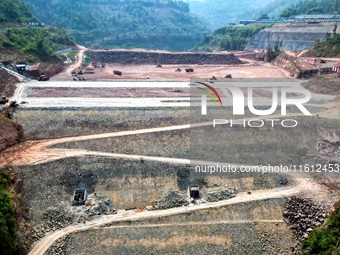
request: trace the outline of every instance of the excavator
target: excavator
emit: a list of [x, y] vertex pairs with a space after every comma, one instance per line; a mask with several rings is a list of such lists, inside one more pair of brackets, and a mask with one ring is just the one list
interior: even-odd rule
[[0, 104], [6, 105], [3, 108], [3, 113], [7, 118], [12, 119], [13, 115], [13, 114], [15, 110], [19, 105], [17, 101], [9, 101], [6, 97], [2, 97]]

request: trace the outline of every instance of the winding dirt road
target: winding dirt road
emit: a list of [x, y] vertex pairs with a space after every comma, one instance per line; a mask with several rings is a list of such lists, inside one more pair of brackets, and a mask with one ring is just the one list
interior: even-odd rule
[[[259, 190], [253, 191], [251, 195], [244, 193], [240, 193], [234, 198], [214, 203], [209, 203], [198, 205], [191, 207], [184, 207], [155, 211], [146, 211], [138, 213], [132, 212], [120, 211], [115, 215], [104, 216], [98, 219], [83, 224], [70, 226], [47, 235], [35, 243], [29, 255], [43, 255], [55, 241], [67, 235], [75, 232], [98, 228], [105, 228], [109, 224], [116, 222], [135, 221], [157, 217], [168, 216], [209, 208], [215, 208], [233, 204], [277, 198], [287, 197], [298, 193], [305, 192], [311, 195], [320, 196], [327, 196], [327, 192], [324, 187], [318, 184], [316, 180], [309, 178], [296, 178], [292, 176], [294, 180], [294, 185], [281, 188], [276, 188], [268, 190]], [[210, 122], [191, 125], [183, 125], [135, 130], [73, 137], [68, 137], [55, 139], [36, 141], [28, 141], [12, 147], [4, 151], [0, 155], [1, 160], [0, 167], [7, 164], [20, 165], [30, 165], [43, 163], [67, 157], [85, 156], [89, 155], [128, 159], [129, 160], [138, 160], [142, 159], [148, 161], [166, 162], [174, 164], [191, 164], [189, 159], [159, 157], [154, 157], [142, 155], [130, 155], [83, 150], [65, 149], [58, 149], [50, 148], [51, 146], [64, 143], [116, 137], [126, 136], [150, 133], [186, 129], [202, 126], [208, 126], [213, 124]], [[228, 224], [236, 224], [241, 222], [225, 222]], [[292, 114], [288, 116], [301, 116], [301, 114]], [[271, 118], [277, 118], [281, 116], [274, 116]], [[146, 227], [153, 225], [142, 225]], [[202, 223], [192, 223], [196, 225]], [[120, 226], [111, 226], [113, 228]]]
[[[111, 226], [107, 227], [108, 224], [127, 221], [135, 221], [174, 215], [211, 208], [216, 208], [239, 203], [286, 197], [308, 190], [307, 186], [313, 188], [308, 192], [322, 192], [320, 186], [314, 184], [311, 179], [302, 178], [296, 180], [296, 186], [280, 188], [276, 188], [269, 190], [260, 190], [254, 191], [250, 196], [246, 193], [240, 193], [234, 199], [220, 201], [215, 203], [210, 203], [198, 205], [191, 207], [186, 207], [174, 208], [166, 210], [150, 211], [146, 211], [138, 213], [132, 212], [120, 211], [115, 215], [108, 215], [84, 224], [70, 226], [47, 235], [38, 241], [34, 246], [29, 255], [41, 255], [45, 253], [54, 242], [63, 237], [74, 232], [85, 231], [91, 229], [105, 228], [134, 227], [134, 225], [128, 226]], [[250, 220], [248, 221], [226, 221], [225, 224], [236, 224], [252, 222], [282, 222], [282, 220]], [[157, 224], [147, 224], [144, 227], [160, 226]], [[189, 224], [202, 224], [201, 223], [196, 223], [186, 223]], [[210, 222], [204, 224], [215, 224]]]

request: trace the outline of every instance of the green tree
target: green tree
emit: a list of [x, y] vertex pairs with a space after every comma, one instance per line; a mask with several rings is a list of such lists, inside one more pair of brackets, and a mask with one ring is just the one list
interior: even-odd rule
[[10, 198], [10, 197], [3, 187], [0, 187], [0, 243], [0, 248], [1, 254], [8, 255], [13, 255], [16, 249], [15, 245], [16, 235], [17, 237], [16, 228], [16, 222], [14, 214], [14, 207], [13, 203]]
[[270, 19], [269, 15], [267, 14], [262, 14], [258, 19], [258, 20], [269, 19]]
[[309, 235], [305, 241], [302, 246], [304, 253], [308, 255], [315, 254], [336, 255], [340, 253], [340, 201], [334, 204], [334, 210], [325, 224], [319, 228], [315, 228]]

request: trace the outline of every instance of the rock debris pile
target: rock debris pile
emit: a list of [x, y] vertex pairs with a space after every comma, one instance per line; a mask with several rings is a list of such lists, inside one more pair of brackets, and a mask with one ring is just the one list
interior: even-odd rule
[[122, 65], [165, 65], [188, 64], [217, 64], [230, 65], [245, 64], [233, 54], [218, 54], [196, 53], [165, 53], [149, 52], [127, 51], [88, 51], [87, 53], [93, 61], [104, 63], [108, 63]]
[[309, 232], [311, 232], [313, 227], [318, 227], [322, 225], [325, 221], [327, 216], [327, 212], [326, 208], [322, 205], [315, 202], [311, 199], [300, 197], [294, 196], [289, 198], [286, 209], [283, 214], [285, 220], [289, 225], [293, 232], [301, 242], [302, 241], [307, 238]]
[[92, 200], [88, 200], [84, 206], [72, 206], [68, 203], [61, 203], [57, 206], [53, 207], [49, 207], [44, 213], [44, 223], [32, 227], [32, 236], [35, 241], [41, 238], [47, 233], [55, 231], [66, 227], [72, 224], [77, 223], [84, 223], [89, 220], [92, 220], [95, 216], [106, 215], [111, 214], [116, 212], [116, 210], [112, 208], [112, 203], [109, 198], [105, 196], [89, 196]]

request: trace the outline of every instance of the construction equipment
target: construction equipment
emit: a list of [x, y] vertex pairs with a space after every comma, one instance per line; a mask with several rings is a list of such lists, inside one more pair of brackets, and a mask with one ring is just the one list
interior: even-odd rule
[[118, 75], [121, 76], [122, 74], [122, 72], [117, 70], [115, 70], [113, 71], [114, 75]]
[[[15, 110], [19, 105], [17, 102], [18, 101], [9, 101], [7, 105], [5, 105], [4, 109], [3, 107], [3, 112], [6, 117], [10, 119], [12, 119], [13, 115], [13, 114]], [[8, 102], [8, 99], [7, 100]]]
[[49, 79], [50, 78], [44, 75], [40, 75], [40, 78], [39, 76], [38, 81], [48, 81]]

